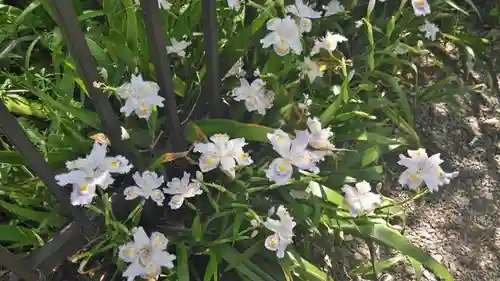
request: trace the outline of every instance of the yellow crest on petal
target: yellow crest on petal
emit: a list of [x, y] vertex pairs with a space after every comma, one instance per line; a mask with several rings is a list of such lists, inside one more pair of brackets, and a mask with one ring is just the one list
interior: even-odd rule
[[84, 192], [88, 190], [88, 185], [84, 184], [82, 184], [82, 186], [81, 184], [79, 188], [80, 190], [80, 191]]

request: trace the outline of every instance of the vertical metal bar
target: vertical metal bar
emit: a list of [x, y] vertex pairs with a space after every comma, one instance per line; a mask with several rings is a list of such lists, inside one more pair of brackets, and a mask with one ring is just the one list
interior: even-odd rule
[[13, 254], [6, 249], [0, 245], [0, 265], [8, 269], [26, 281], [37, 281], [42, 279], [41, 273], [35, 269], [34, 269], [26, 262]]
[[144, 1], [140, 1], [147, 32], [150, 57], [155, 67], [155, 71], [161, 94], [165, 98], [164, 111], [166, 119], [164, 132], [165, 131], [171, 141], [173, 152], [185, 151], [187, 148], [187, 144], [183, 136], [181, 129], [174, 92], [172, 74], [170, 69], [170, 65], [166, 50], [166, 42], [159, 9], [158, 1]]
[[202, 95], [204, 95], [209, 106], [209, 114], [213, 117], [219, 117], [223, 115], [222, 113], [220, 87], [219, 60], [217, 50], [218, 33], [216, 9], [216, 0], [202, 0], [202, 14], [206, 64], [207, 71], [204, 79]]
[[133, 153], [128, 142], [121, 140], [121, 134], [120, 123], [118, 118], [113, 111], [107, 95], [93, 86], [93, 82], [98, 81], [99, 79], [96, 66], [81, 28], [78, 23], [76, 13], [72, 5], [73, 1], [63, 0], [49, 0], [52, 8], [54, 17], [58, 24], [64, 37], [69, 50], [75, 62], [76, 68], [82, 79], [95, 108], [100, 118], [103, 130], [112, 143], [112, 149], [126, 156], [134, 164], [137, 169], [141, 170], [144, 168], [138, 157]]
[[14, 145], [19, 152], [26, 158], [26, 162], [28, 165], [54, 194], [59, 201], [62, 207], [62, 211], [67, 215], [69, 215], [81, 226], [85, 227], [87, 231], [92, 232], [92, 226], [88, 225], [88, 220], [82, 211], [71, 205], [68, 194], [63, 188], [59, 186], [55, 180], [55, 174], [42, 155], [33, 144], [29, 141], [28, 137], [15, 118], [10, 113], [5, 105], [0, 101], [0, 130]]

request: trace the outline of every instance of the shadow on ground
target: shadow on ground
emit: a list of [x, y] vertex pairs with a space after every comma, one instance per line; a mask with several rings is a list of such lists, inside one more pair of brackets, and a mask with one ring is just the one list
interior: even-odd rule
[[[483, 281], [500, 280], [500, 110], [497, 98], [479, 94], [467, 95], [459, 102], [465, 106], [461, 112], [452, 109], [443, 103], [430, 106], [423, 106], [417, 110], [417, 127], [429, 153], [440, 153], [445, 161], [443, 168], [448, 171], [459, 170], [460, 176], [438, 192], [408, 206], [409, 216], [408, 236], [414, 242], [429, 252], [438, 260], [447, 266], [457, 281]], [[399, 274], [397, 280], [414, 280], [415, 277], [410, 274]], [[432, 275], [426, 273], [427, 280], [435, 280]], [[405, 190], [401, 194], [409, 194]]]

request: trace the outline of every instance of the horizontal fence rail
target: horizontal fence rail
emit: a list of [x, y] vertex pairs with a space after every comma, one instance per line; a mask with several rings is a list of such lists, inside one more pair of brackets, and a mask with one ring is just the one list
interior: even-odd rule
[[81, 250], [84, 246], [88, 244], [91, 239], [96, 237], [87, 237], [74, 222], [72, 222], [64, 228], [51, 240], [41, 248], [33, 252], [33, 253], [25, 260], [31, 264], [32, 268], [38, 268], [46, 277], [51, 273], [69, 257]]
[[1, 265], [10, 270], [16, 274], [21, 278], [27, 281], [34, 281], [43, 280], [40, 272], [32, 268], [30, 263], [16, 256], [3, 247], [0, 246], [0, 265]]

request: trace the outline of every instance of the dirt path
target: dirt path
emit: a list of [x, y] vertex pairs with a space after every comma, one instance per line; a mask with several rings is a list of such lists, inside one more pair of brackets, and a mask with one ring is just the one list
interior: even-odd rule
[[[423, 200], [408, 206], [409, 216], [409, 229], [407, 234], [413, 242], [425, 249], [447, 266], [457, 281], [493, 281], [500, 280], [500, 105], [495, 97], [487, 97], [478, 94], [474, 96], [465, 96], [461, 102], [464, 106], [462, 112], [449, 108], [445, 103], [420, 108], [417, 124], [427, 149], [432, 153], [440, 153], [445, 161], [443, 167], [448, 171], [458, 170], [461, 174], [439, 192], [428, 196]], [[400, 274], [396, 280], [415, 281], [415, 276], [409, 277], [411, 271], [407, 267], [406, 274]], [[437, 280], [427, 272], [423, 279]]]

